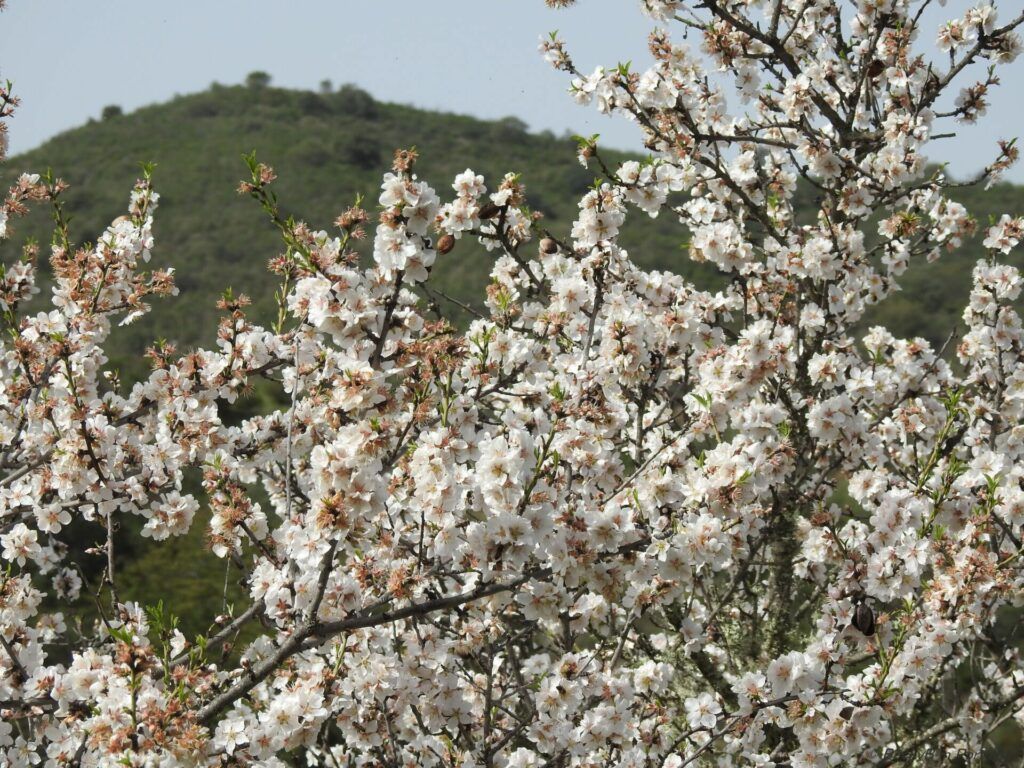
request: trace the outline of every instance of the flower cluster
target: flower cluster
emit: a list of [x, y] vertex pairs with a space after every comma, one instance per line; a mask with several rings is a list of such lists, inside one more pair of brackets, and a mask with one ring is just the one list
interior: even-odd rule
[[[1024, 361], [1018, 268], [999, 262], [1020, 243], [1024, 222], [1005, 216], [986, 231], [960, 336], [943, 347], [863, 325], [907, 273], [958, 247], [977, 227], [924, 154], [941, 123], [980, 116], [996, 70], [943, 113], [938, 105], [975, 61], [1002, 64], [1017, 55], [1023, 14], [1003, 24], [987, 2], [939, 30], [946, 70], [915, 51], [924, 2], [803, 0], [646, 0], [653, 66], [578, 71], [557, 36], [541, 43], [546, 59], [569, 74], [575, 98], [638, 123], [651, 156], [609, 168], [595, 139], [580, 141], [580, 158], [601, 174], [566, 231], [550, 231], [530, 209], [524, 181], [508, 173], [493, 190], [470, 168], [456, 177], [447, 203], [415, 173], [416, 152], [400, 151], [382, 183], [371, 260], [354, 250], [369, 214], [356, 206], [339, 216], [337, 236], [281, 217], [272, 188], [274, 171], [252, 159], [243, 191], [260, 202], [283, 235], [279, 320], [268, 328], [246, 315], [243, 297], [224, 297], [225, 318], [208, 348], [184, 354], [155, 345], [150, 376], [125, 388], [108, 371], [103, 345], [113, 325], [145, 313], [150, 296], [174, 293], [171, 273], [148, 269], [157, 197], [147, 173], [132, 193], [129, 208], [89, 249], [72, 247], [60, 212], [61, 183], [22, 176], [3, 212], [48, 199], [58, 210], [49, 310], [26, 308], [37, 287], [33, 254], [0, 272], [0, 436], [0, 761], [17, 766], [284, 766], [287, 752], [311, 765], [484, 767], [756, 765], [898, 765], [981, 761], [996, 730], [1024, 727], [1024, 680], [1019, 614], [1024, 605]], [[207, 507], [210, 548], [241, 571], [246, 596], [200, 638], [185, 638], [156, 606], [147, 611], [118, 595], [118, 522], [134, 515], [155, 543], [188, 532]], [[642, 269], [617, 240], [631, 210], [679, 219], [689, 259], [715, 266], [727, 279], [710, 290], [673, 273]], [[461, 330], [441, 316], [429, 281], [441, 258], [493, 259], [485, 309]], [[258, 380], [277, 389], [280, 405], [237, 422], [222, 416]], [[67, 620], [59, 602], [89, 601], [100, 614], [92, 627]], [[813, 187], [821, 201], [811, 218], [797, 210], [796, 194]], [[73, 523], [102, 543], [81, 553], [69, 543]], [[1013, 157], [1007, 145], [984, 175], [995, 176]]]

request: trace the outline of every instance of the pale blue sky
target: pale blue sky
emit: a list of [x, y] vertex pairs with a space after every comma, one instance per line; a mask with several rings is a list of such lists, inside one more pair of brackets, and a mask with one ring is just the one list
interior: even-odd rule
[[[576, 8], [555, 12], [541, 0], [176, 0], [12, 0], [0, 18], [0, 76], [12, 80], [23, 105], [11, 123], [11, 151], [31, 149], [55, 134], [98, 116], [104, 105], [117, 104], [128, 110], [208, 87], [211, 82], [238, 83], [253, 69], [269, 71], [278, 85], [315, 89], [322, 79], [359, 84], [379, 99], [491, 118], [515, 115], [535, 129], [598, 133], [609, 146], [639, 148], [636, 129], [624, 120], [605, 118], [575, 104], [568, 95], [566, 76], [551, 69], [536, 52], [540, 34], [558, 28], [582, 69], [631, 59], [638, 65], [649, 61], [645, 38], [653, 24], [638, 13], [636, 0], [585, 0]], [[935, 146], [933, 160], [947, 159], [956, 175], [975, 171], [994, 156], [994, 140], [1015, 136], [1024, 116], [1024, 57], [1003, 71], [1006, 85], [995, 93], [991, 110], [981, 125], [963, 128], [960, 137]], [[931, 27], [969, 6], [967, 0], [949, 0], [946, 9], [930, 16]], [[1004, 18], [1021, 0], [1002, 0]], [[1009, 178], [1024, 183], [1024, 167], [1018, 165]]]

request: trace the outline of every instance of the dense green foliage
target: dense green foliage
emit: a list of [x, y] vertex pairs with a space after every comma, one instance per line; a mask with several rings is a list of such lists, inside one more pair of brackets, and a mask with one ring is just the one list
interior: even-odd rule
[[[143, 321], [117, 330], [109, 353], [127, 381], [144, 372], [141, 352], [157, 337], [176, 343], [179, 350], [213, 343], [218, 315], [215, 300], [228, 286], [253, 298], [253, 315], [264, 322], [272, 316], [275, 281], [265, 263], [281, 249], [277, 235], [257, 206], [234, 191], [245, 170], [241, 155], [252, 150], [279, 173], [276, 189], [285, 212], [300, 216], [314, 228], [332, 230], [332, 221], [361, 194], [371, 211], [394, 148], [416, 146], [421, 154], [418, 170], [447, 199], [451, 177], [468, 167], [484, 174], [492, 190], [506, 171], [520, 172], [531, 206], [545, 214], [544, 225], [558, 236], [567, 235], [579, 197], [594, 180], [594, 172], [578, 165], [572, 139], [529, 133], [517, 118], [489, 121], [380, 103], [351, 85], [332, 92], [326, 83], [319, 92], [278, 89], [254, 72], [246, 86], [219, 87], [126, 114], [111, 106], [104, 110], [103, 119], [62, 134], [33, 151], [10, 159], [0, 171], [0, 180], [7, 184], [22, 170], [42, 171], [49, 168], [72, 185], [65, 198], [73, 232], [82, 242], [96, 238], [110, 220], [123, 212], [141, 161], [156, 162], [156, 186], [162, 197], [157, 216], [155, 266], [174, 266], [181, 296], [158, 304]], [[224, 563], [210, 555], [196, 558], [204, 527], [197, 523], [186, 538], [158, 546], [137, 543], [123, 569], [124, 595], [152, 604], [164, 596], [182, 612], [185, 626], [195, 632], [222, 610], [225, 579]], [[955, 327], [970, 285], [969, 272], [982, 251], [977, 242], [933, 264], [914, 264], [903, 281], [904, 290], [872, 317], [903, 336], [922, 335], [940, 344]], [[653, 220], [636, 211], [619, 240], [644, 267], [686, 272], [703, 285], [722, 278], [692, 264], [685, 254], [685, 232], [670, 215]], [[465, 303], [479, 305], [493, 258], [467, 237], [438, 262], [432, 284]], [[964, 188], [957, 196], [977, 218], [982, 232], [993, 215], [1022, 213], [1024, 191], [1009, 184], [987, 190]], [[19, 236], [48, 243], [50, 228], [45, 209], [16, 224]], [[814, 216], [814, 195], [806, 191], [799, 196], [807, 217]], [[16, 242], [6, 244], [3, 260], [17, 259]], [[627, 155], [601, 152], [612, 167]]]

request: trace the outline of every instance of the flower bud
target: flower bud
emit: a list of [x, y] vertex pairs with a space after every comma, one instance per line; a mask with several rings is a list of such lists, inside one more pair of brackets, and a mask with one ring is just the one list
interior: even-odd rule
[[557, 243], [552, 238], [546, 237], [539, 242], [539, 249], [542, 254], [554, 254], [558, 249]]
[[499, 206], [492, 202], [488, 202], [479, 209], [478, 216], [481, 220], [487, 220], [495, 217], [499, 212]]
[[872, 609], [864, 602], [859, 602], [855, 608], [852, 620], [853, 626], [866, 636], [870, 636], [874, 634], [875, 630], [875, 619]]
[[445, 234], [439, 238], [436, 247], [437, 254], [443, 255], [448, 253], [453, 249], [455, 242], [454, 236], [450, 234]]

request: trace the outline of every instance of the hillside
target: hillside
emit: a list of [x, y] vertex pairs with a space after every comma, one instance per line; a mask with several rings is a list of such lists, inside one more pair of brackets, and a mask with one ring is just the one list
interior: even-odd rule
[[[415, 145], [422, 153], [418, 171], [446, 198], [452, 176], [469, 166], [486, 175], [491, 188], [509, 169], [522, 173], [532, 208], [545, 212], [550, 228], [566, 232], [575, 213], [575, 202], [594, 177], [576, 162], [573, 141], [548, 134], [529, 134], [515, 117], [492, 122], [379, 102], [351, 85], [329, 93], [251, 86], [212, 86], [209, 90], [123, 115], [116, 108], [104, 110], [106, 117], [62, 134], [33, 151], [10, 159], [0, 171], [3, 183], [22, 170], [52, 170], [72, 185], [66, 197], [74, 235], [81, 241], [92, 240], [112, 218], [122, 213], [141, 161], [156, 162], [156, 185], [163, 198], [157, 214], [155, 264], [175, 266], [180, 297], [159, 303], [147, 319], [119, 332], [112, 351], [127, 378], [139, 373], [138, 353], [157, 336], [179, 343], [179, 348], [212, 343], [217, 297], [226, 286], [251, 295], [257, 316], [266, 316], [273, 301], [273, 282], [264, 265], [278, 250], [278, 238], [255, 204], [234, 192], [245, 171], [240, 155], [253, 149], [278, 171], [277, 190], [285, 210], [315, 227], [332, 230], [331, 221], [361, 193], [373, 210], [381, 174], [388, 169], [393, 149]], [[956, 321], [967, 290], [969, 271], [978, 255], [976, 247], [931, 265], [915, 265], [906, 279], [904, 293], [879, 311], [878, 318], [903, 334], [943, 339]], [[652, 221], [637, 211], [631, 216], [622, 240], [639, 264], [694, 274], [695, 267], [679, 249], [686, 235], [668, 215]], [[467, 239], [437, 265], [436, 279], [444, 291], [470, 303], [480, 300], [491, 258]], [[988, 191], [966, 189], [959, 195], [981, 224], [1004, 212], [1019, 213], [1024, 206], [1024, 191], [1007, 184]], [[49, 214], [43, 210], [18, 225], [19, 234], [49, 242]], [[5, 260], [13, 257], [17, 242], [6, 244]], [[694, 275], [700, 281], [715, 281], [714, 274]], [[810, 215], [813, 199], [806, 194], [803, 201]], [[610, 153], [611, 161], [626, 155]]]
[[[155, 227], [157, 242], [153, 264], [175, 266], [181, 296], [157, 304], [149, 318], [119, 332], [112, 350], [126, 376], [138, 375], [137, 355], [155, 336], [178, 342], [180, 348], [211, 343], [217, 315], [215, 300], [226, 286], [253, 298], [255, 314], [266, 317], [273, 303], [273, 282], [265, 263], [280, 250], [278, 237], [255, 203], [236, 194], [237, 183], [246, 173], [241, 154], [254, 150], [279, 173], [276, 188], [284, 210], [318, 228], [333, 230], [331, 222], [362, 193], [371, 212], [395, 148], [415, 146], [420, 150], [419, 174], [447, 198], [452, 176], [468, 167], [485, 174], [492, 189], [508, 170], [522, 171], [532, 207], [545, 213], [552, 227], [566, 230], [575, 214], [575, 203], [594, 178], [576, 162], [572, 140], [527, 133], [515, 118], [490, 122], [378, 102], [352, 86], [327, 94], [262, 87], [216, 87], [126, 115], [115, 114], [60, 135], [34, 151], [9, 159], [2, 173], [4, 183], [24, 169], [40, 171], [49, 168], [72, 185], [65, 198], [75, 234], [81, 241], [92, 240], [112, 218], [122, 213], [141, 161], [156, 162], [155, 184], [162, 197]], [[479, 300], [490, 268], [489, 256], [466, 240], [439, 264], [435, 273], [440, 287], [466, 301]], [[678, 259], [682, 233], [664, 218], [656, 227], [630, 233], [626, 242], [658, 244], [637, 255], [646, 263], [662, 252]], [[49, 214], [43, 210], [18, 225], [19, 234], [49, 242]]]
[[[106, 117], [62, 134], [33, 151], [10, 159], [0, 170], [0, 182], [7, 183], [22, 170], [52, 170], [71, 184], [66, 200], [77, 240], [94, 240], [110, 220], [124, 212], [129, 191], [143, 160], [156, 162], [155, 182], [163, 200], [157, 214], [154, 264], [175, 266], [181, 296], [158, 302], [153, 313], [137, 324], [116, 331], [110, 355], [127, 380], [142, 374], [141, 351], [158, 336], [177, 343], [180, 349], [213, 343], [217, 315], [215, 301], [225, 287], [251, 295], [257, 317], [269, 318], [275, 283], [264, 265], [279, 249], [278, 237], [254, 202], [234, 192], [246, 169], [240, 155], [253, 150], [278, 171], [277, 191], [284, 209], [316, 228], [332, 229], [331, 222], [361, 193], [373, 210], [381, 174], [388, 169], [393, 148], [416, 145], [421, 154], [418, 170], [446, 199], [452, 177], [469, 166], [486, 175], [491, 189], [507, 170], [521, 172], [531, 206], [545, 213], [550, 229], [566, 234], [576, 211], [576, 201], [594, 177], [576, 162], [574, 141], [551, 134], [529, 134], [516, 118], [488, 121], [380, 103], [353, 86], [329, 94], [247, 86], [217, 87], [124, 115], [105, 109]], [[225, 582], [224, 563], [209, 555], [196, 557], [204, 526], [197, 522], [188, 536], [158, 548], [127, 535], [137, 548], [126, 553], [124, 596], [152, 604], [164, 597], [182, 612], [186, 628], [197, 631], [219, 611]], [[904, 336], [923, 335], [940, 343], [957, 321], [969, 286], [969, 273], [981, 250], [977, 243], [932, 265], [913, 264], [902, 293], [873, 316]], [[721, 278], [706, 272], [697, 273], [680, 248], [687, 235], [669, 215], [652, 220], [634, 211], [621, 240], [639, 264], [688, 273], [704, 285]], [[442, 289], [465, 302], [479, 304], [492, 258], [467, 238], [439, 262], [435, 274]], [[1002, 184], [987, 192], [967, 188], [958, 195], [983, 225], [1003, 212], [1022, 213], [1024, 189]], [[50, 240], [49, 213], [42, 209], [16, 224], [18, 236], [0, 251], [3, 262], [16, 258], [20, 242], [29, 235], [44, 244]], [[92, 531], [75, 534], [75, 545], [88, 546]], [[813, 215], [813, 198], [803, 195], [804, 215]], [[610, 162], [625, 159], [624, 154], [608, 153]]]

